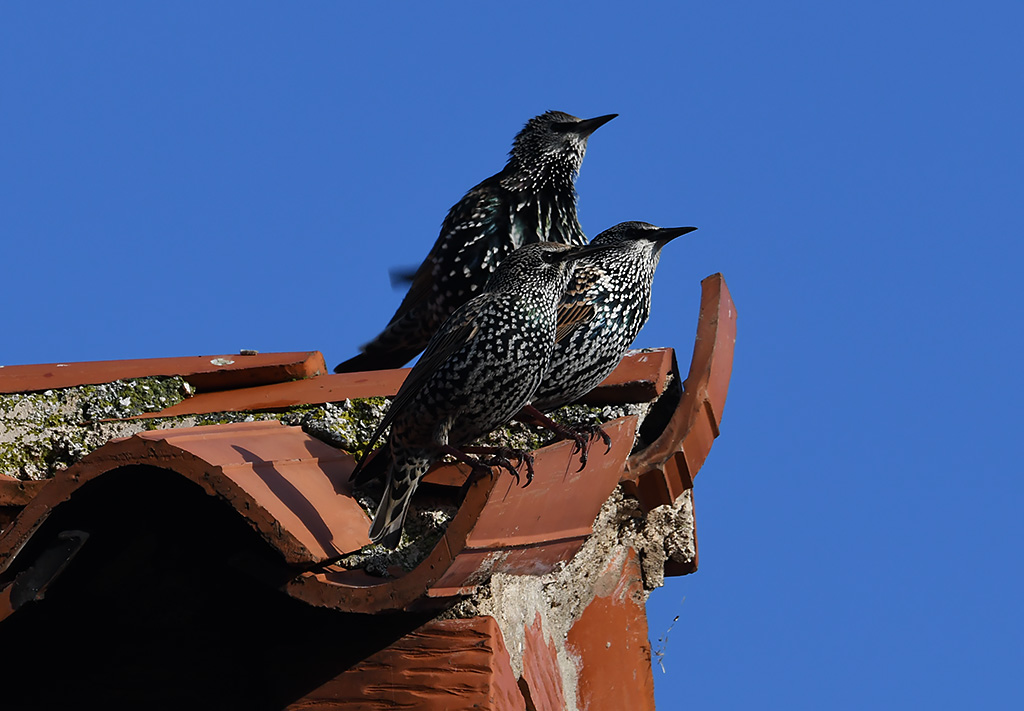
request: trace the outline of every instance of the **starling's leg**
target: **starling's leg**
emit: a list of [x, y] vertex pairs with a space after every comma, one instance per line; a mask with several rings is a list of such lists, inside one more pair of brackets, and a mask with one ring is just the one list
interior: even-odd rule
[[[493, 447], [484, 446], [480, 447], [463, 447], [462, 451], [468, 454], [487, 455], [492, 455], [490, 459], [483, 461], [490, 466], [500, 466], [510, 472], [518, 484], [520, 480], [518, 470], [525, 462], [527, 473], [527, 481], [524, 487], [532, 483], [534, 476], [534, 457], [532, 453], [526, 450], [514, 449], [503, 447]], [[518, 464], [513, 468], [510, 459], [517, 459]]]
[[350, 480], [354, 486], [361, 486], [370, 481], [376, 479], [385, 480], [390, 457], [389, 444], [385, 443], [383, 446], [365, 455], [350, 475]]
[[[465, 447], [461, 450], [446, 445], [442, 450], [459, 461], [468, 465], [472, 468], [472, 476], [479, 477], [491, 475], [491, 467], [498, 466], [507, 470], [515, 479], [518, 486], [520, 479], [518, 468], [525, 462], [527, 466], [527, 486], [532, 482], [534, 473], [533, 464], [533, 456], [528, 452], [501, 447]], [[483, 460], [467, 456], [471, 454], [491, 454], [490, 458]], [[510, 459], [515, 458], [519, 460], [518, 465], [513, 465]]]
[[600, 425], [588, 425], [572, 428], [559, 424], [531, 405], [526, 405], [516, 418], [531, 423], [538, 424], [554, 432], [563, 439], [572, 439], [575, 443], [573, 453], [580, 453], [580, 472], [587, 465], [590, 441], [596, 437], [600, 437], [606, 446], [606, 454], [611, 448], [611, 438]]
[[471, 477], [480, 478], [484, 476], [491, 476], [491, 466], [475, 458], [469, 456], [464, 452], [448, 445], [446, 445], [441, 448], [444, 453], [448, 454], [460, 462], [466, 464], [471, 467]]

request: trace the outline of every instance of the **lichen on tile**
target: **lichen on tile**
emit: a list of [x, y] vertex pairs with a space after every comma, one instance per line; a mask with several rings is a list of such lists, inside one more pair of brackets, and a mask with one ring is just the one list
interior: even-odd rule
[[160, 410], [178, 403], [188, 395], [188, 385], [181, 377], [169, 377], [150, 377], [35, 392], [0, 395], [0, 472], [22, 479], [43, 479], [66, 467], [113, 437], [125, 435], [124, 429], [105, 422]]

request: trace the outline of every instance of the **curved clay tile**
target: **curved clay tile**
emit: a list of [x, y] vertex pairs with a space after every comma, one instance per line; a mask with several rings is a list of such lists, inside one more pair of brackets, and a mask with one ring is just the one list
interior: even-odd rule
[[113, 440], [48, 481], [0, 539], [0, 571], [5, 570], [11, 558], [54, 509], [70, 498], [80, 487], [102, 475], [127, 466], [147, 465], [172, 471], [200, 485], [207, 494], [222, 499], [247, 518], [251, 525], [281, 553], [290, 565], [310, 565], [369, 543], [367, 536], [369, 519], [348, 492], [347, 478], [355, 463], [350, 456], [304, 434], [300, 429], [281, 425], [278, 421], [255, 422], [150, 431], [122, 439]]
[[722, 274], [715, 274], [702, 280], [702, 297], [695, 345], [689, 373], [683, 385], [682, 395], [663, 431], [653, 443], [628, 458], [623, 479], [629, 492], [636, 496], [648, 510], [659, 505], [672, 503], [683, 491], [692, 488], [694, 478], [710, 451], [713, 441], [718, 435], [730, 378], [736, 334], [736, 311]]
[[[465, 592], [494, 573], [541, 574], [573, 556], [588, 536], [600, 508], [621, 481], [649, 508], [673, 502], [692, 482], [716, 435], [728, 386], [735, 332], [735, 311], [721, 275], [705, 278], [694, 358], [680, 398], [674, 403], [664, 394], [667, 424], [650, 446], [630, 456], [637, 421], [631, 415], [604, 426], [614, 442], [610, 451], [595, 445], [587, 468], [578, 473], [571, 442], [558, 442], [536, 452], [536, 478], [528, 488], [517, 487], [506, 471], [471, 483], [444, 535], [425, 559], [411, 571], [384, 579], [328, 562], [368, 544], [369, 518], [353, 497], [347, 481], [354, 464], [350, 456], [293, 428], [271, 421], [150, 431], [110, 442], [47, 482], [0, 538], [0, 575], [51, 513], [89, 481], [126, 466], [145, 465], [173, 471], [201, 486], [206, 493], [228, 502], [298, 572], [284, 587], [290, 595], [315, 605], [357, 612], [418, 608]], [[622, 402], [645, 392], [648, 399], [661, 393], [672, 359], [670, 351], [634, 354], [609, 380]], [[324, 376], [265, 388], [331, 388], [327, 383], [370, 386]], [[438, 471], [437, 481], [462, 482], [466, 477], [452, 464]], [[388, 389], [400, 371], [389, 371]], [[0, 588], [0, 599], [10, 586]]]
[[614, 441], [610, 453], [599, 447], [593, 448], [587, 468], [579, 473], [571, 442], [559, 442], [535, 451], [536, 478], [528, 488], [517, 487], [508, 471], [471, 483], [459, 510], [428, 557], [413, 570], [392, 580], [383, 580], [357, 570], [347, 570], [335, 565], [301, 574], [286, 586], [291, 595], [316, 605], [361, 612], [374, 612], [386, 609], [408, 609], [426, 603], [425, 598], [447, 598], [469, 592], [472, 587], [497, 572], [513, 574], [543, 574], [574, 555], [592, 531], [591, 526], [599, 510], [618, 483], [636, 425], [635, 417], [617, 419], [605, 427]]

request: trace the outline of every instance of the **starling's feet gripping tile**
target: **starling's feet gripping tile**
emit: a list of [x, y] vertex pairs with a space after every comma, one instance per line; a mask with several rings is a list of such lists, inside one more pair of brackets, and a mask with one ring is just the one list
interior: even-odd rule
[[597, 437], [601, 438], [609, 452], [611, 448], [611, 438], [600, 425], [578, 425], [571, 427], [556, 422], [530, 404], [523, 408], [523, 416], [518, 418], [530, 424], [537, 424], [550, 430], [563, 439], [574, 441], [573, 455], [580, 454], [580, 468], [576, 471], [582, 471], [586, 466], [589, 454], [590, 442]]
[[[481, 464], [489, 467], [498, 466], [505, 469], [515, 478], [517, 486], [520, 482], [519, 470], [525, 463], [527, 480], [524, 488], [534, 480], [534, 456], [530, 451], [505, 447], [464, 447], [463, 451], [468, 454], [483, 455], [491, 455], [488, 459], [481, 460]], [[517, 463], [513, 465], [511, 459], [516, 459]]]
[[[525, 464], [527, 471], [527, 486], [531, 483], [534, 477], [534, 456], [530, 451], [503, 447], [494, 447], [484, 446], [476, 447], [471, 446], [458, 449], [447, 446], [444, 451], [459, 461], [471, 467], [471, 474], [466, 486], [484, 476], [492, 476], [492, 467], [500, 467], [507, 470], [515, 479], [518, 486], [520, 479], [519, 469]], [[511, 463], [513, 459], [517, 460], [516, 464]], [[486, 459], [478, 458], [487, 455]]]
[[583, 438], [584, 444], [580, 444], [580, 440], [575, 438], [576, 444], [574, 448], [574, 453], [582, 450], [581, 457], [582, 465], [578, 471], [582, 471], [585, 466], [591, 444], [593, 440], [600, 438], [606, 447], [606, 454], [611, 452], [612, 441], [610, 437], [600, 424], [596, 423], [580, 423], [566, 428], [572, 431], [579, 437]]

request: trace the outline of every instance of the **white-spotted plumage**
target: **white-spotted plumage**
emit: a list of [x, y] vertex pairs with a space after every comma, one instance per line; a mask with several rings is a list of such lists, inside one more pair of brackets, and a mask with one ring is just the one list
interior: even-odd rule
[[368, 445], [370, 449], [389, 426], [387, 487], [370, 530], [370, 539], [392, 548], [398, 544], [410, 499], [427, 468], [445, 454], [446, 447], [459, 448], [512, 419], [529, 402], [548, 365], [554, 343], [558, 302], [567, 285], [574, 262], [602, 246], [575, 247], [544, 242], [524, 246], [507, 257], [485, 285], [484, 292], [463, 305], [441, 326], [406, 379]]
[[448, 213], [434, 247], [412, 277], [409, 291], [384, 331], [362, 347], [362, 353], [335, 367], [336, 373], [400, 367], [419, 353], [446, 318], [474, 294], [480, 293], [486, 281], [506, 256], [524, 244], [545, 241], [581, 246], [587, 243], [577, 218], [575, 182], [591, 132], [613, 118], [615, 114], [584, 120], [561, 112], [551, 111], [531, 119], [515, 138], [505, 169], [472, 188]]
[[590, 244], [609, 247], [578, 260], [574, 273], [558, 306], [558, 323], [551, 361], [532, 402], [534, 407], [545, 412], [575, 401], [595, 387], [613, 371], [647, 320], [650, 312], [651, 286], [662, 248], [669, 240], [697, 229], [693, 227], [660, 228], [646, 222], [623, 222], [599, 234]]

